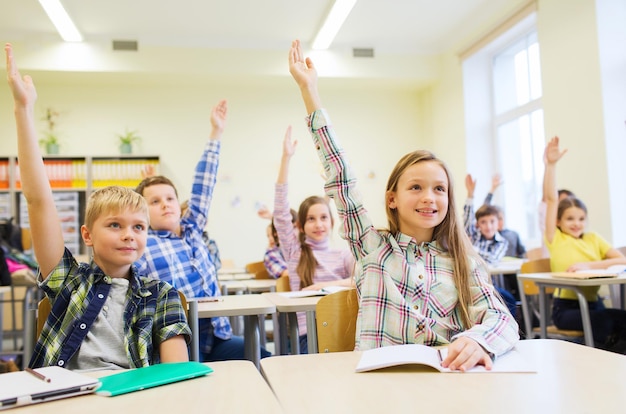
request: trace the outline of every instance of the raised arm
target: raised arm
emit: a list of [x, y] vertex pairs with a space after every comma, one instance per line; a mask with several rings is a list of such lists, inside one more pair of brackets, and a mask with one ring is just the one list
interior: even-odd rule
[[224, 130], [226, 122], [227, 116], [227, 100], [222, 100], [211, 110], [211, 121], [212, 129], [210, 135], [210, 140], [220, 140]]
[[321, 102], [317, 88], [317, 72], [311, 58], [304, 58], [301, 46], [299, 40], [293, 40], [289, 55], [289, 68], [290, 72], [300, 89], [307, 113], [310, 114], [316, 110], [321, 108]]
[[289, 167], [290, 161], [295, 152], [297, 145], [298, 140], [292, 141], [291, 136], [292, 127], [288, 126], [284, 137], [283, 144], [283, 149], [277, 183], [282, 184], [288, 183], [288, 179]]
[[11, 44], [6, 44], [5, 48], [8, 82], [14, 98], [14, 110], [17, 129], [18, 159], [20, 171], [22, 191], [27, 203], [32, 240], [35, 256], [43, 276], [47, 276], [60, 260], [64, 251], [64, 242], [60, 223], [38, 143], [37, 135], [35, 131], [34, 106], [37, 96], [36, 89], [30, 76], [21, 76], [15, 63]]
[[556, 164], [567, 151], [559, 149], [559, 137], [553, 137], [546, 146], [544, 154], [544, 162], [545, 166], [543, 186], [544, 200], [546, 202], [545, 235], [547, 241], [551, 243], [554, 237], [557, 227], [558, 193], [556, 179]]
[[474, 214], [473, 202], [473, 198], [476, 185], [476, 180], [470, 175], [472, 174], [467, 174], [465, 178], [465, 185], [467, 192], [467, 197], [466, 202], [464, 206], [464, 212], [463, 216], [464, 222], [464, 227], [467, 234], [472, 238], [477, 231], [476, 226], [476, 222]]

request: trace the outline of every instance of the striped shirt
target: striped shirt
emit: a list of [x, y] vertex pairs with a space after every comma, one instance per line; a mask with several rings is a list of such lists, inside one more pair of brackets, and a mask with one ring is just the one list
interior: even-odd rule
[[[280, 248], [287, 264], [291, 291], [299, 291], [301, 280], [296, 270], [301, 254], [301, 247], [298, 235], [298, 230], [294, 227], [287, 197], [288, 184], [276, 184], [275, 188], [274, 223], [280, 242]], [[312, 240], [307, 237], [305, 242], [310, 246], [318, 263], [313, 278], [313, 283], [334, 281], [352, 277], [354, 269], [354, 260], [347, 249], [331, 249], [329, 239], [321, 242]], [[297, 312], [299, 336], [306, 334], [306, 312]]]
[[[180, 237], [170, 231], [150, 229], [144, 256], [136, 262], [141, 273], [166, 281], [184, 293], [188, 298], [221, 296], [215, 264], [211, 259], [208, 247], [203, 238], [203, 231], [206, 226], [219, 163], [220, 141], [209, 140], [196, 167], [188, 209], [181, 219], [181, 233]], [[227, 317], [215, 317], [210, 319], [200, 319], [200, 348], [202, 352], [210, 353], [213, 334], [222, 339], [231, 339], [232, 330]]]
[[[74, 356], [106, 301], [111, 285], [111, 278], [103, 273], [97, 265], [77, 262], [68, 249], [57, 266], [45, 280], [40, 273], [38, 277], [39, 284], [50, 301], [52, 309], [36, 345], [29, 366], [33, 368], [53, 365], [64, 366]], [[178, 293], [167, 283], [150, 278], [138, 277], [135, 267], [131, 265], [129, 291], [124, 314], [124, 340], [125, 350], [131, 369], [160, 363], [159, 346], [163, 341], [178, 335], [191, 335]]]
[[417, 343], [432, 346], [447, 344], [458, 337], [465, 336], [475, 340], [491, 353], [500, 355], [511, 349], [519, 339], [517, 324], [504, 305], [495, 295], [486, 271], [473, 260], [470, 278], [470, 293], [472, 301], [469, 311], [472, 327], [463, 326], [456, 287], [453, 280], [453, 260], [445, 250], [434, 241], [417, 245], [415, 239], [399, 232], [396, 236], [375, 229], [355, 187], [356, 180], [345, 159], [343, 150], [338, 144], [326, 112], [318, 109], [308, 117], [308, 122], [318, 154], [324, 166], [327, 179], [325, 187], [327, 195], [334, 199], [342, 225], [340, 233], [348, 242], [361, 270], [356, 276], [357, 290], [360, 300], [356, 337], [356, 349], [361, 350], [398, 344]]

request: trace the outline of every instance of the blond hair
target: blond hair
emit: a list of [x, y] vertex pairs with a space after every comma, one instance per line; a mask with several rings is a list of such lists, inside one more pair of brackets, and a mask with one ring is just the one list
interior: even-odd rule
[[[441, 248], [449, 254], [453, 262], [454, 280], [455, 286], [458, 292], [458, 299], [461, 310], [461, 319], [466, 328], [471, 328], [471, 320], [469, 312], [472, 302], [470, 291], [470, 274], [471, 270], [470, 257], [478, 258], [465, 233], [463, 227], [459, 225], [456, 208], [454, 201], [453, 183], [448, 169], [444, 163], [429, 151], [420, 150], [407, 154], [400, 159], [392, 171], [387, 182], [386, 194], [397, 191], [398, 182], [402, 174], [411, 166], [421, 162], [431, 161], [436, 163], [442, 167], [448, 179], [448, 211], [443, 221], [433, 229], [433, 241], [437, 242]], [[386, 202], [386, 210], [390, 234], [396, 236], [400, 231], [398, 213], [397, 209], [392, 209]]]
[[120, 186], [109, 186], [104, 188], [97, 190], [91, 194], [87, 202], [84, 225], [90, 230], [93, 224], [97, 218], [106, 213], [118, 213], [127, 210], [144, 213], [149, 225], [149, 216], [147, 203], [143, 197], [132, 189]]

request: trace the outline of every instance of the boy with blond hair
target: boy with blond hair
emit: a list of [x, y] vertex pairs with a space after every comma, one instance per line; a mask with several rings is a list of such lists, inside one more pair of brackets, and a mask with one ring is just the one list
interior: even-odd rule
[[9, 85], [14, 98], [18, 143], [18, 155], [23, 193], [27, 203], [33, 247], [39, 267], [38, 283], [50, 301], [52, 309], [39, 338], [29, 365], [35, 367], [54, 365], [80, 370], [137, 368], [163, 362], [188, 361], [187, 341], [191, 333], [177, 291], [168, 283], [141, 277], [133, 264], [145, 250], [149, 220], [148, 209], [144, 199], [133, 191], [122, 187], [108, 187], [93, 193], [88, 200], [85, 223], [80, 230], [85, 244], [93, 249], [93, 258], [90, 264], [78, 262], [64, 245], [61, 226], [35, 133], [34, 106], [37, 95], [32, 79], [28, 76], [21, 77], [14, 62], [12, 47], [9, 43], [5, 47]]

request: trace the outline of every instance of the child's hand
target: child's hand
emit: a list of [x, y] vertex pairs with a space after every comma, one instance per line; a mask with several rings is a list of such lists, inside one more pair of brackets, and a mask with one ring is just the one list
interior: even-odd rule
[[227, 100], [222, 100], [211, 110], [211, 121], [212, 127], [215, 131], [219, 133], [223, 132], [226, 123], [227, 115]]
[[288, 125], [285, 135], [283, 145], [283, 156], [289, 158], [291, 158], [295, 152], [295, 150], [297, 146], [298, 140], [292, 141], [291, 136], [292, 127]]
[[465, 180], [465, 184], [467, 191], [467, 197], [469, 198], [473, 198], [474, 193], [476, 185], [476, 180], [472, 178], [471, 174], [467, 174]]
[[593, 262], [580, 262], [582, 263], [577, 263], [573, 264], [567, 268], [566, 272], [575, 272], [581, 270], [589, 270], [594, 269]]
[[492, 366], [492, 361], [489, 355], [480, 344], [472, 339], [465, 337], [460, 337], [452, 342], [448, 347], [447, 357], [443, 360], [441, 365], [445, 368], [449, 368], [452, 370], [458, 370], [464, 372], [478, 365], [484, 365], [487, 370], [491, 370]]
[[491, 193], [493, 194], [497, 188], [498, 187], [502, 184], [502, 180], [500, 174], [494, 174], [492, 178], [492, 182]]
[[567, 152], [567, 149], [561, 151], [559, 147], [559, 138], [555, 136], [550, 140], [546, 146], [544, 154], [544, 162], [547, 164], [553, 164], [559, 161], [563, 155]]
[[293, 40], [289, 55], [289, 71], [296, 82], [301, 89], [308, 88], [316, 88], [317, 82], [317, 72], [311, 58], [304, 58], [299, 40]]
[[14, 61], [12, 46], [10, 43], [6, 43], [5, 48], [7, 75], [8, 83], [11, 89], [14, 99], [16, 105], [25, 106], [33, 106], [37, 98], [37, 93], [31, 77], [27, 75], [22, 78]]
[[142, 179], [143, 179], [155, 176], [155, 169], [154, 165], [150, 164], [147, 164], [142, 167], [141, 171], [141, 175]]

